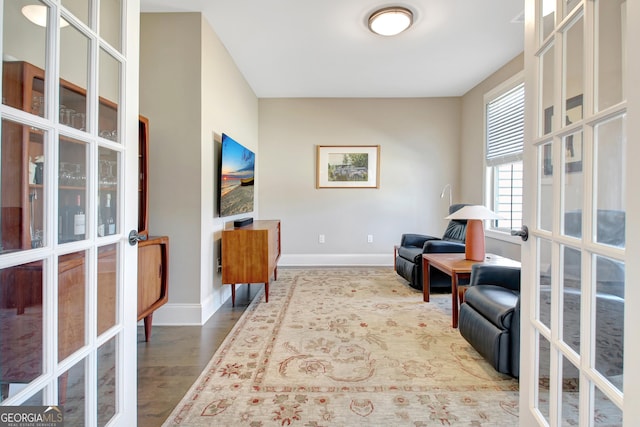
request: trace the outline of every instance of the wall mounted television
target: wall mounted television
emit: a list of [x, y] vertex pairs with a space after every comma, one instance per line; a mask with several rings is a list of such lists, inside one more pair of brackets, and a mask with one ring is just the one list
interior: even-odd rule
[[219, 182], [220, 193], [219, 194], [219, 209], [220, 217], [225, 217], [254, 211], [255, 155], [253, 152], [237, 142], [234, 139], [223, 133], [222, 138], [221, 160]]

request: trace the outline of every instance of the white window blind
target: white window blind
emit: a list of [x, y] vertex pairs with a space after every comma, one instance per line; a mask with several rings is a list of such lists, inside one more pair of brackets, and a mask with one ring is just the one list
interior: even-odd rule
[[486, 142], [487, 146], [486, 155], [487, 165], [492, 166], [522, 160], [524, 125], [524, 84], [521, 83], [488, 103], [487, 104], [487, 129]]
[[522, 222], [522, 209], [523, 175], [522, 162], [524, 127], [524, 85], [521, 81], [517, 85], [504, 89], [500, 93], [485, 100], [486, 116], [486, 162], [491, 182], [487, 187], [488, 192], [487, 199], [493, 210], [505, 219], [491, 221], [489, 227], [497, 231], [508, 232], [512, 229], [520, 229]]

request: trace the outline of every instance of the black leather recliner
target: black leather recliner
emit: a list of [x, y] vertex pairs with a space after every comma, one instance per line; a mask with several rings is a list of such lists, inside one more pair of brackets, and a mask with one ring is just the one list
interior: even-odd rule
[[[451, 220], [442, 238], [427, 235], [415, 234], [403, 234], [400, 245], [397, 250], [395, 265], [397, 273], [409, 282], [410, 286], [419, 290], [423, 290], [422, 253], [464, 253], [467, 221], [463, 220]], [[451, 291], [451, 277], [436, 269], [431, 269], [430, 282], [430, 290]], [[449, 207], [449, 215], [467, 205], [468, 204], [454, 204]]]
[[519, 267], [506, 267], [487, 264], [476, 264], [472, 266], [472, 271], [468, 289], [464, 295], [464, 301], [461, 306], [459, 316], [459, 330], [462, 336], [498, 371], [519, 378], [520, 342], [520, 291], [521, 271]]

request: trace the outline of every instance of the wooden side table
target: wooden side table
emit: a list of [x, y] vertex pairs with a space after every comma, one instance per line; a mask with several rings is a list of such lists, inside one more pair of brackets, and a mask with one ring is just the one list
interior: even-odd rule
[[423, 300], [429, 303], [430, 287], [429, 268], [434, 267], [442, 271], [451, 276], [452, 284], [452, 328], [458, 328], [459, 300], [459, 291], [458, 284], [461, 279], [466, 279], [470, 278], [472, 265], [479, 263], [513, 267], [515, 266], [519, 267], [520, 263], [514, 260], [500, 256], [491, 254], [487, 254], [484, 261], [473, 261], [465, 259], [465, 253], [431, 253], [422, 255], [423, 281]]

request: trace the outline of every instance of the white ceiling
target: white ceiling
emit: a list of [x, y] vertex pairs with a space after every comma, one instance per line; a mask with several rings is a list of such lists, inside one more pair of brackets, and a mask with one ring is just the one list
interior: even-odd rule
[[[524, 0], [404, 0], [394, 3], [384, 0], [141, 0], [141, 12], [172, 12], [201, 11], [230, 54], [256, 95], [261, 98], [276, 97], [433, 97], [462, 95], [522, 51], [524, 40], [522, 19], [518, 22], [524, 8]], [[396, 37], [384, 37], [373, 34], [367, 29], [366, 22], [370, 14], [381, 6], [401, 5], [414, 11], [414, 26]]]

